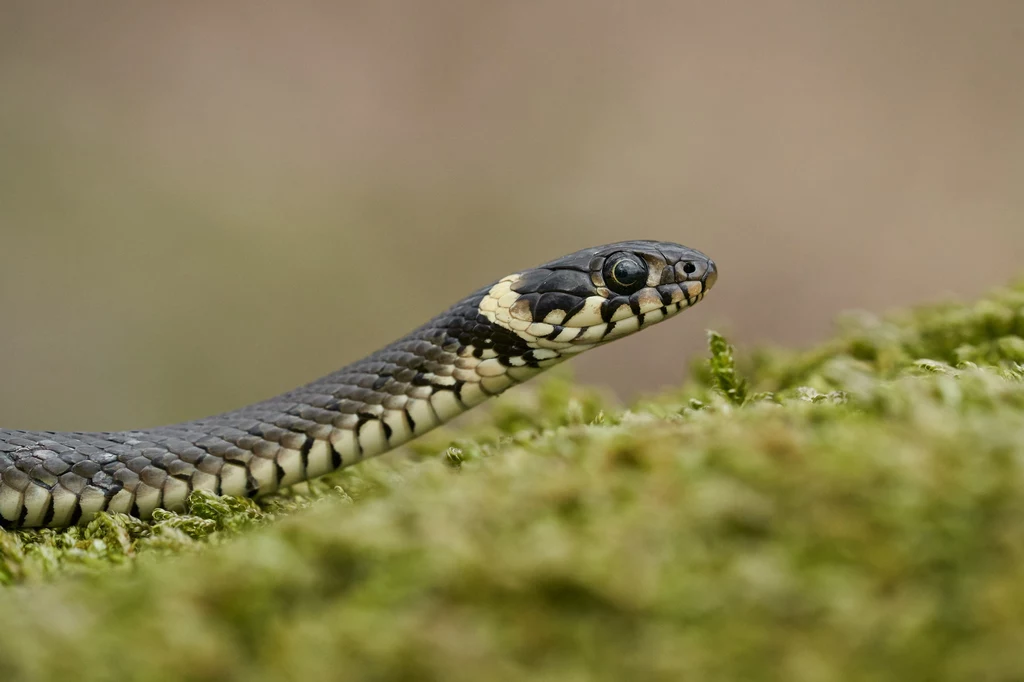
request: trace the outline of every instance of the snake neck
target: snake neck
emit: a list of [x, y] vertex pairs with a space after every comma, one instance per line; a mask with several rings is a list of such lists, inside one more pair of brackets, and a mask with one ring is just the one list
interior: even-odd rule
[[316, 476], [389, 450], [431, 430], [505, 390], [532, 377], [555, 362], [548, 355], [543, 362], [533, 356], [537, 351], [512, 331], [494, 326], [478, 309], [489, 288], [472, 295], [400, 339], [361, 360], [306, 385], [266, 401], [200, 422], [205, 426], [255, 419], [262, 421], [273, 418], [284, 429], [307, 436], [306, 447], [329, 446], [331, 461], [297, 471], [280, 485]]

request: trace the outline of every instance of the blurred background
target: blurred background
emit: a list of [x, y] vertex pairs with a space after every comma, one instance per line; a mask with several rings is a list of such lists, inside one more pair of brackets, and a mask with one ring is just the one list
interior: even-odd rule
[[0, 6], [0, 418], [6, 427], [93, 430], [155, 425], [229, 409], [303, 383], [379, 347], [472, 290], [505, 274], [589, 245], [631, 238], [670, 239], [703, 250], [718, 261], [722, 277], [711, 297], [681, 318], [573, 361], [579, 380], [611, 387], [625, 398], [680, 382], [710, 325], [740, 344], [809, 345], [826, 336], [837, 313], [853, 308], [881, 311], [918, 302], [971, 297], [1024, 272], [1024, 2], [1007, 1], [877, 0], [866, 2], [625, 2], [609, 0], [489, 3], [471, 0], [259, 3], [7, 2]]

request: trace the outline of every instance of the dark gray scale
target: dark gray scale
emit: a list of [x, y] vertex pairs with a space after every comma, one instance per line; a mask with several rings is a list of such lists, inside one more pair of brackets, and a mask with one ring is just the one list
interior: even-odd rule
[[[480, 339], [481, 335], [485, 339], [490, 339], [489, 343], [485, 344], [484, 347], [491, 349], [500, 357], [518, 356], [531, 349], [528, 343], [522, 338], [513, 332], [486, 323], [486, 318], [481, 317], [474, 334], [474, 339]], [[474, 341], [472, 345], [476, 346], [482, 341]]]
[[662, 270], [660, 280], [658, 286], [673, 285], [675, 280], [675, 276], [674, 269], [669, 267], [664, 267]]
[[594, 294], [594, 286], [589, 271], [584, 272], [573, 270], [559, 270], [541, 270], [538, 274], [532, 273], [513, 283], [511, 288], [515, 292], [526, 295], [526, 300], [534, 300], [542, 294], [559, 292], [585, 298]]
[[544, 338], [550, 341], [554, 341], [564, 331], [565, 327], [555, 324], [557, 325], [552, 325], [553, 331], [546, 336]]
[[90, 479], [101, 471], [101, 467], [99, 463], [89, 460], [85, 460], [76, 464], [71, 468], [71, 472], [80, 477], [86, 479]]
[[544, 264], [540, 266], [541, 268], [552, 269], [566, 269], [577, 270], [581, 272], [589, 272], [591, 263], [598, 256], [600, 251], [605, 251], [606, 247], [598, 247], [590, 249], [585, 249], [575, 253]]
[[46, 486], [53, 486], [57, 481], [56, 476], [46, 469], [44, 462], [45, 460], [41, 458], [35, 458], [33, 464], [27, 473], [35, 480]]
[[517, 308], [521, 304], [525, 304], [530, 312], [531, 321], [541, 321], [542, 318], [539, 318], [536, 313], [538, 304], [541, 298], [542, 294], [538, 293], [526, 293], [521, 296], [516, 303]]
[[539, 292], [560, 292], [584, 298], [594, 294], [594, 288], [588, 271], [584, 272], [573, 270], [556, 270], [543, 281], [539, 288]]
[[569, 319], [585, 306], [585, 299], [578, 296], [560, 292], [549, 292], [541, 295], [534, 308], [534, 320], [540, 322], [544, 320], [548, 314], [556, 310], [560, 310], [564, 311], [566, 315], [565, 319]]
[[621, 306], [629, 304], [629, 298], [622, 296], [616, 296], [606, 299], [601, 306], [601, 312], [602, 320], [606, 323], [611, 323], [611, 318]]
[[512, 285], [512, 290], [522, 294], [533, 294], [538, 292], [541, 286], [554, 271], [542, 268], [537, 268], [524, 274], [516, 281]]
[[633, 314], [639, 316], [641, 311], [639, 291], [629, 296], [628, 300], [631, 310]]

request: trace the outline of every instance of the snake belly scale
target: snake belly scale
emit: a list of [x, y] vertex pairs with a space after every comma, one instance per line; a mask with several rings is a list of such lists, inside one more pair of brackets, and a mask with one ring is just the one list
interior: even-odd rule
[[699, 302], [718, 278], [715, 263], [700, 252], [669, 242], [629, 241], [585, 249], [535, 268], [515, 273], [473, 293], [401, 339], [333, 373], [284, 394], [227, 413], [170, 426], [132, 431], [97, 433], [41, 432], [0, 429], [0, 527], [62, 527], [90, 521], [101, 511], [125, 513], [147, 519], [157, 507], [180, 512], [194, 489], [253, 498], [342, 468], [398, 446], [569, 357], [657, 323]]

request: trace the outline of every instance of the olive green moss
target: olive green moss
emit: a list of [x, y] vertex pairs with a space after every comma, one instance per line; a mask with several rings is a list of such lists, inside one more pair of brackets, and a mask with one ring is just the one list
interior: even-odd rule
[[610, 680], [1024, 680], [1024, 289], [1023, 285], [995, 292], [976, 304], [934, 306], [884, 318], [849, 318], [835, 339], [809, 352], [739, 352], [739, 366], [726, 339], [710, 334], [711, 357], [697, 362], [690, 385], [621, 410], [596, 393], [557, 378], [501, 400], [476, 423], [431, 435], [408, 450], [354, 468], [261, 504], [196, 494], [189, 515], [160, 514], [150, 523], [106, 515], [85, 528], [0, 534], [0, 680]]

